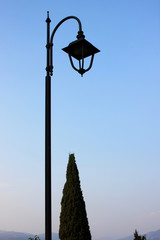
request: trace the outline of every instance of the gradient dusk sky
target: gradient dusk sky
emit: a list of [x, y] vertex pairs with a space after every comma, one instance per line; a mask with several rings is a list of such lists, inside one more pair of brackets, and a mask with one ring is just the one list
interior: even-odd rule
[[70, 15], [76, 15], [81, 21], [86, 39], [102, 51], [95, 56], [92, 69], [82, 77], [72, 69], [67, 55], [61, 49], [77, 38], [78, 24], [73, 20], [69, 20], [58, 29], [54, 41], [54, 74], [52, 78], [52, 172], [53, 232], [58, 232], [61, 199], [69, 153], [74, 152], [78, 168], [91, 231], [93, 239], [107, 237], [119, 238], [132, 234], [136, 227], [141, 234], [160, 228], [160, 81], [160, 0], [84, 0], [78, 1], [66, 0], [6, 0], [1, 2], [0, 18], [0, 124], [0, 230], [11, 230], [38, 234], [44, 232], [44, 117], [46, 50], [46, 23], [47, 11], [50, 11], [51, 25], [52, 30], [61, 19]]

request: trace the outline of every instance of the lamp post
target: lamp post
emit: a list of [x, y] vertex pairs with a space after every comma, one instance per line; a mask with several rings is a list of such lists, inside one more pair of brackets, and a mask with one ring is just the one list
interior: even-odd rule
[[[49, 17], [49, 12], [47, 12], [47, 17], [46, 21], [47, 25], [47, 46], [46, 44], [47, 52], [47, 64], [46, 68], [45, 89], [45, 240], [52, 240], [51, 215], [51, 77], [53, 74], [53, 66], [52, 62], [53, 48], [53, 40], [55, 33], [61, 24], [66, 21], [70, 19], [75, 19], [78, 23], [79, 29], [76, 41], [70, 43], [68, 47], [61, 49], [67, 53], [68, 53], [71, 64], [74, 70], [75, 70], [82, 75], [89, 70], [92, 66], [94, 55], [100, 51], [86, 40], [83, 34], [81, 22], [78, 18], [74, 16], [70, 16], [63, 19], [57, 24], [50, 37], [50, 23], [51, 21]], [[91, 56], [90, 66], [86, 69], [84, 69], [84, 58], [88, 57]], [[78, 60], [79, 64], [79, 68], [75, 67], [72, 60], [72, 56], [73, 57]]]

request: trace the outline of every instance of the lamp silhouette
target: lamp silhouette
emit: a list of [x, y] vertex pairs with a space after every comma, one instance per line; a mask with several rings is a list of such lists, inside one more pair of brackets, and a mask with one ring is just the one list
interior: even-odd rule
[[[53, 65], [52, 60], [53, 56], [53, 40], [55, 33], [61, 24], [66, 21], [70, 19], [74, 19], [78, 22], [79, 28], [78, 35], [76, 40], [69, 44], [69, 46], [61, 49], [66, 52], [69, 56], [70, 61], [73, 68], [75, 70], [83, 76], [84, 73], [91, 69], [93, 61], [94, 55], [100, 51], [86, 40], [83, 34], [81, 22], [78, 18], [74, 16], [70, 16], [63, 19], [57, 24], [50, 37], [50, 23], [51, 21], [49, 17], [49, 12], [47, 12], [47, 20], [46, 18], [47, 26], [47, 46], [46, 44], [47, 52], [47, 64], [46, 68], [45, 89], [45, 240], [52, 240], [51, 213], [51, 77], [53, 74]], [[88, 68], [84, 70], [84, 59], [91, 56], [91, 60]], [[79, 61], [79, 69], [74, 66], [73, 62], [72, 57]]]

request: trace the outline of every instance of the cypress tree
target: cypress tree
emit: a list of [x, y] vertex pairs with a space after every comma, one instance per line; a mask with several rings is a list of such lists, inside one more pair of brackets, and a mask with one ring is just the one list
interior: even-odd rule
[[66, 178], [66, 182], [64, 186], [62, 199], [61, 202], [60, 226], [59, 231], [59, 236], [60, 240], [91, 240], [91, 236], [88, 222], [86, 210], [82, 192], [81, 189], [78, 169], [75, 160], [74, 154], [70, 154], [69, 156], [69, 160], [67, 168]]

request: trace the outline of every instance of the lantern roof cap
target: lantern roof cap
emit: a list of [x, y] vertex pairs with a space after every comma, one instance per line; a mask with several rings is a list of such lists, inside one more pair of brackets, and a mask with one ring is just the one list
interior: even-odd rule
[[91, 56], [101, 51], [99, 50], [95, 47], [89, 42], [83, 38], [81, 38], [72, 42], [66, 47], [62, 49], [64, 51], [70, 55], [71, 56], [78, 60], [84, 59], [85, 58], [89, 56]]

